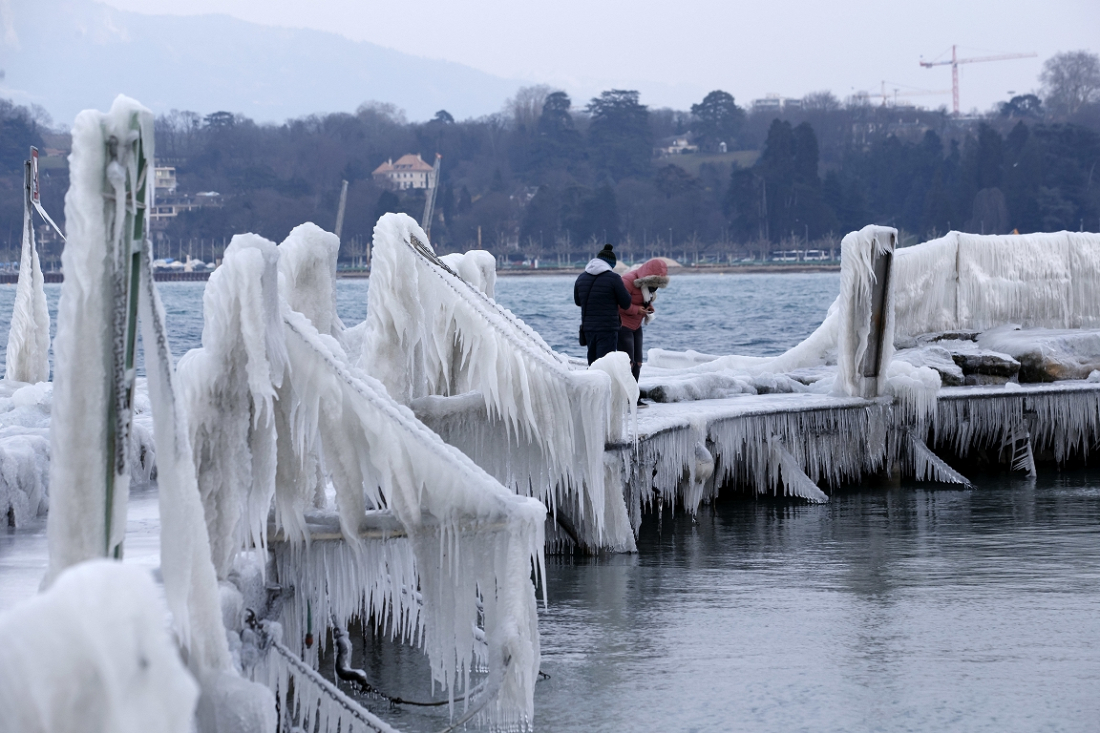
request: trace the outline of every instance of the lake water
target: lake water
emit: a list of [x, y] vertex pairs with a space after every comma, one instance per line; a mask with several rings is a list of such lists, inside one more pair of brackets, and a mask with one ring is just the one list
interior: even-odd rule
[[[909, 483], [847, 487], [824, 506], [769, 500], [720, 503], [689, 516], [648, 516], [635, 555], [586, 559], [548, 558], [548, 606], [540, 610], [543, 671], [550, 676], [536, 685], [536, 731], [562, 731], [990, 731], [1100, 731], [1100, 473], [1041, 467], [1038, 481], [977, 475], [973, 491]], [[659, 317], [646, 331], [647, 346], [724, 353], [773, 354], [803, 339], [819, 323], [840, 287], [836, 274], [676, 276], [657, 302]], [[531, 276], [498, 279], [498, 299], [534, 326], [557, 349], [579, 356], [570, 277]], [[386, 692], [412, 699], [429, 695], [421, 654], [379, 643], [356, 658]], [[201, 329], [201, 283], [162, 283], [176, 355], [198, 344]], [[363, 701], [404, 731], [436, 731], [446, 726], [445, 710], [394, 709]], [[367, 281], [342, 280], [338, 286], [339, 311], [348, 325], [365, 317]], [[44, 545], [40, 527], [0, 536], [0, 547]], [[5, 339], [13, 285], [0, 287], [0, 333]], [[154, 499], [140, 496], [130, 524], [140, 530]]]
[[[800, 341], [820, 323], [839, 290], [839, 273], [810, 274], [698, 275], [674, 276], [671, 287], [659, 293], [656, 303], [658, 317], [645, 331], [645, 348], [688, 349], [712, 353], [766, 354], [779, 352]], [[580, 310], [572, 303], [572, 276], [505, 276], [497, 279], [497, 299], [538, 331], [554, 349], [580, 357], [585, 355], [576, 338]], [[177, 357], [201, 344], [203, 282], [167, 282], [157, 283], [166, 311], [173, 352]], [[340, 279], [337, 285], [337, 308], [346, 325], [354, 325], [366, 318], [368, 279]], [[4, 362], [15, 285], [0, 285], [0, 367]], [[61, 284], [47, 284], [45, 288], [53, 326]]]

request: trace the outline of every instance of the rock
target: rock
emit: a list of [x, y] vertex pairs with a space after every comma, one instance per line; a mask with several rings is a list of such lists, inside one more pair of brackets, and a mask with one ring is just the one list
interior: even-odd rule
[[938, 372], [943, 386], [959, 386], [965, 384], [964, 372], [957, 363], [953, 360], [951, 352], [940, 346], [923, 345], [912, 349], [896, 352], [894, 356], [895, 360], [902, 361], [916, 367], [926, 366]]
[[979, 338], [979, 345], [1009, 354], [1020, 362], [1019, 378], [1021, 382], [1051, 382], [1064, 380], [1087, 379], [1094, 370], [1100, 369], [1100, 330], [1074, 329], [1021, 329], [1015, 325], [985, 331]]
[[1021, 367], [1021, 363], [1007, 354], [987, 351], [980, 351], [976, 353], [952, 353], [952, 358], [955, 364], [960, 367], [964, 376], [979, 376], [999, 378], [1003, 381], [982, 382], [977, 381], [973, 383], [983, 383], [1002, 384], [1019, 374]]
[[917, 342], [930, 343], [944, 341], [977, 341], [980, 332], [975, 331], [970, 331], [958, 330], [925, 334], [917, 337]]

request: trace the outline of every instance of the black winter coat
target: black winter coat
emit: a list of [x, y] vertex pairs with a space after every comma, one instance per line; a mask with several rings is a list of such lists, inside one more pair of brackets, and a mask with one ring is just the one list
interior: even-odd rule
[[574, 293], [575, 304], [582, 307], [582, 327], [587, 331], [618, 331], [621, 325], [619, 308], [628, 309], [631, 303], [631, 298], [619, 274], [612, 271], [606, 271], [596, 275], [582, 273], [575, 282]]

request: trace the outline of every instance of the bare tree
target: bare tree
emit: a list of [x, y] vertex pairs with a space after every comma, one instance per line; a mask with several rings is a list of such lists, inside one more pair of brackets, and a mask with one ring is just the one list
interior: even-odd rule
[[832, 112], [841, 109], [841, 101], [830, 91], [824, 90], [809, 93], [803, 97], [802, 104], [802, 109], [806, 111], [813, 111]]
[[529, 130], [534, 130], [542, 113], [543, 106], [547, 97], [556, 90], [549, 86], [541, 84], [519, 88], [514, 97], [508, 99], [505, 103], [503, 112], [506, 117], [510, 117], [516, 128], [525, 128]]
[[1057, 54], [1046, 61], [1040, 76], [1044, 100], [1049, 109], [1073, 115], [1084, 105], [1100, 99], [1100, 56], [1082, 50]]
[[356, 115], [362, 118], [373, 116], [385, 119], [399, 125], [406, 125], [407, 121], [406, 114], [404, 110], [391, 103], [371, 100], [360, 105], [356, 111]]

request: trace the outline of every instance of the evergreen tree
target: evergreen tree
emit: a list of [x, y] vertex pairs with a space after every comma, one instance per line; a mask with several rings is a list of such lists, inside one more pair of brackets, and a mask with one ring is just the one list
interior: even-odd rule
[[745, 120], [745, 112], [735, 104], [734, 97], [726, 92], [717, 89], [706, 95], [702, 102], [691, 106], [692, 121], [691, 130], [696, 136], [696, 140], [702, 150], [717, 151], [720, 143], [725, 142], [730, 150], [735, 147], [737, 136]]
[[638, 91], [612, 89], [591, 100], [587, 110], [591, 116], [588, 139], [592, 159], [597, 171], [608, 174], [615, 180], [631, 177], [648, 177], [650, 173], [652, 153], [652, 143], [648, 121], [648, 108], [640, 104]]
[[532, 151], [532, 168], [536, 173], [567, 168], [578, 159], [582, 151], [582, 137], [575, 128], [570, 110], [572, 102], [566, 92], [553, 92], [547, 96], [543, 103], [536, 129], [537, 134]]

